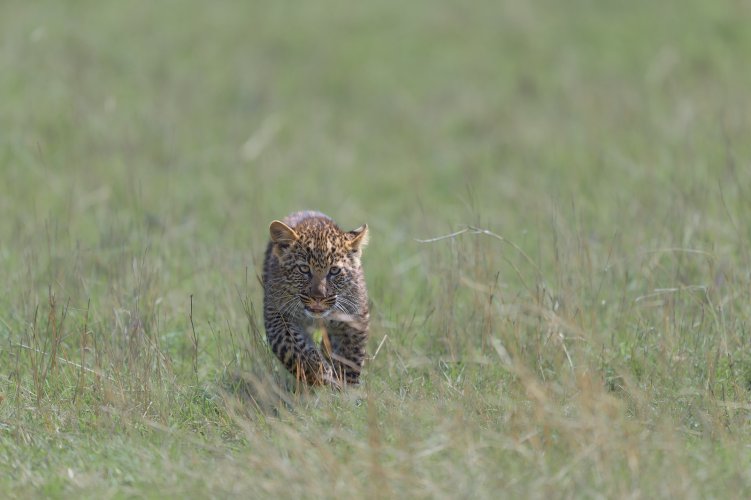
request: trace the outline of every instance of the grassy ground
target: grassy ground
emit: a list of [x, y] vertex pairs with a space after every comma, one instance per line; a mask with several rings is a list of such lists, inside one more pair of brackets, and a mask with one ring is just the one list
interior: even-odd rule
[[[748, 497], [751, 493], [751, 420], [751, 121], [751, 4], [743, 1], [399, 2], [12, 2], [0, 5], [0, 489], [6, 497], [252, 496], [313, 497]], [[364, 260], [373, 306], [370, 353], [362, 387], [345, 393], [294, 391], [266, 350], [258, 310], [262, 294], [257, 279], [269, 221], [301, 208], [321, 209], [350, 229], [367, 221], [373, 233]], [[467, 228], [479, 228], [427, 243], [416, 242]]]

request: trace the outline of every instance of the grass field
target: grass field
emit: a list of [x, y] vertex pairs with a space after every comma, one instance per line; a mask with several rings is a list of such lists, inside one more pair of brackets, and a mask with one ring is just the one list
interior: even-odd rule
[[[353, 2], [3, 1], [0, 12], [0, 497], [177, 497], [656, 498], [749, 498], [751, 490], [751, 7], [749, 1], [601, 1]], [[344, 392], [296, 390], [265, 348], [257, 277], [270, 221], [304, 207], [325, 211], [348, 230], [368, 222], [372, 240], [363, 257], [372, 303], [370, 354], [362, 387]]]

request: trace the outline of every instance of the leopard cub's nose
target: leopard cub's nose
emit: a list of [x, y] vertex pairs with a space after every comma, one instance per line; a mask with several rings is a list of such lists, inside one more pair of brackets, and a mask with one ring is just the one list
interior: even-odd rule
[[308, 309], [312, 312], [316, 313], [320, 313], [324, 312], [328, 309], [323, 303], [321, 300], [317, 300], [314, 298], [308, 306]]

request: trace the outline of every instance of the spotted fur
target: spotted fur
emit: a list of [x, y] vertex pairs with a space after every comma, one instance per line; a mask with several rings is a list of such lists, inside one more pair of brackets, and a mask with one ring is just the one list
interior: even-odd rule
[[[368, 296], [361, 264], [361, 252], [367, 242], [368, 232], [367, 224], [348, 232], [342, 231], [330, 217], [318, 212], [307, 211], [294, 213], [281, 221], [273, 221], [270, 226], [270, 240], [266, 251], [263, 274], [264, 296], [264, 319], [268, 342], [272, 350], [288, 370], [299, 379], [313, 385], [327, 384], [337, 386], [358, 383], [365, 356], [369, 321]], [[326, 333], [320, 345], [316, 345], [311, 335], [315, 327], [324, 328]]]

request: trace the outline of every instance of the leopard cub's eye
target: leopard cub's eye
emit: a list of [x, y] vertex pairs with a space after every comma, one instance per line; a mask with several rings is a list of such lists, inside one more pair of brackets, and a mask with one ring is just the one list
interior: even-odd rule
[[310, 268], [309, 266], [304, 264], [299, 264], [298, 267], [299, 271], [303, 273], [303, 274], [307, 274], [310, 273]]
[[342, 269], [336, 266], [331, 266], [329, 270], [329, 275], [333, 276], [339, 274], [341, 270]]

